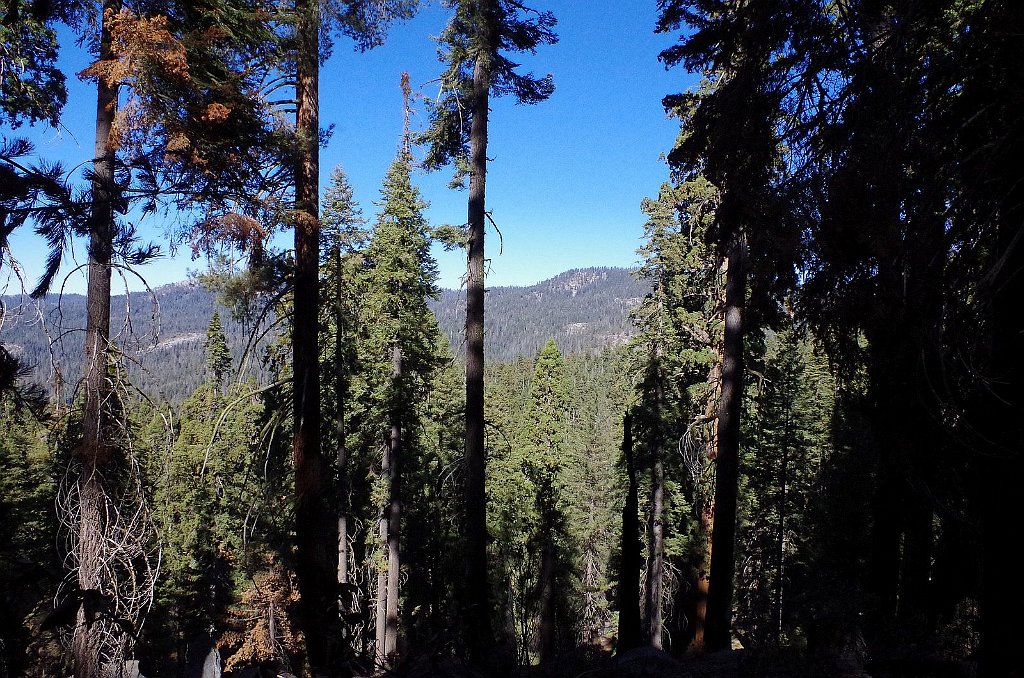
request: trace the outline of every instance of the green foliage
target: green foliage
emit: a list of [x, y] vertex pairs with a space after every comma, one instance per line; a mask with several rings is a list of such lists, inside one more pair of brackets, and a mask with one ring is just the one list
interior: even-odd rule
[[[278, 547], [285, 518], [276, 507], [281, 498], [283, 478], [275, 474], [281, 470], [268, 466], [262, 448], [264, 441], [265, 405], [253, 383], [234, 384], [223, 394], [219, 382], [210, 380], [194, 392], [181, 406], [176, 429], [166, 429], [170, 417], [157, 411], [142, 409], [137, 415], [145, 424], [143, 439], [147, 439], [145, 466], [153, 494], [153, 513], [159, 529], [163, 549], [161, 577], [156, 594], [156, 610], [149, 625], [151, 647], [146, 654], [159, 665], [180, 660], [186, 647], [213, 628], [216, 634], [225, 631], [223, 619], [230, 605], [236, 602], [248, 580], [245, 574], [261, 568], [263, 549]], [[171, 445], [165, 440], [168, 433], [173, 436]]]
[[26, 120], [31, 124], [43, 121], [55, 128], [59, 123], [59, 117], [67, 97], [64, 74], [56, 67], [58, 45], [56, 32], [51, 24], [53, 18], [39, 12], [40, 3], [13, 0], [7, 3], [0, 25], [0, 110], [3, 120], [16, 129]]
[[[364, 380], [364, 398], [370, 419], [365, 425], [379, 424], [381, 432], [390, 427], [389, 419], [391, 411], [412, 412], [413, 405], [424, 396], [427, 377], [438, 367], [437, 346], [437, 323], [427, 304], [428, 299], [436, 295], [437, 265], [430, 253], [429, 227], [422, 211], [427, 207], [411, 180], [412, 158], [404, 149], [390, 168], [381, 191], [380, 209], [371, 240], [363, 253], [363, 268], [360, 274], [360, 314], [359, 360]], [[401, 375], [393, 375], [393, 352], [397, 349], [401, 354]]]
[[744, 566], [739, 575], [736, 628], [751, 646], [766, 647], [789, 644], [805, 635], [814, 622], [807, 614], [813, 561], [812, 538], [822, 463], [831, 456], [831, 420], [835, 398], [835, 384], [822, 358], [795, 328], [769, 336], [760, 386], [748, 399], [752, 410], [745, 433], [742, 463], [744, 470], [739, 538]]
[[516, 72], [519, 64], [506, 57], [505, 52], [534, 52], [539, 45], [554, 44], [558, 39], [553, 29], [557, 21], [552, 13], [528, 9], [520, 3], [509, 0], [489, 0], [482, 2], [467, 0], [448, 0], [447, 5], [455, 7], [455, 13], [438, 39], [440, 44], [439, 57], [447, 66], [441, 77], [441, 95], [437, 101], [428, 102], [431, 126], [417, 141], [429, 148], [423, 164], [428, 169], [436, 169], [454, 163], [457, 169], [452, 185], [461, 185], [468, 170], [469, 133], [472, 123], [468, 113], [473, 110], [473, 71], [478, 62], [486, 67], [490, 74], [490, 93], [496, 96], [513, 95], [518, 103], [533, 104], [546, 100], [554, 91], [553, 77], [549, 74], [543, 77]]
[[17, 411], [9, 399], [0, 399], [0, 428], [5, 432], [0, 438], [0, 602], [5, 612], [0, 622], [0, 637], [5, 641], [0, 647], [0, 662], [11, 672], [25, 672], [32, 624], [38, 622], [34, 618], [40, 609], [46, 610], [51, 592], [60, 579], [58, 556], [56, 552], [57, 524], [54, 506], [57, 472], [48, 440], [46, 426], [26, 411]]
[[205, 345], [207, 366], [215, 384], [219, 387], [222, 383], [224, 377], [230, 369], [232, 360], [231, 355], [223, 329], [221, 325], [219, 313], [215, 311], [210, 321]]
[[490, 365], [486, 374], [486, 396], [488, 467], [488, 528], [494, 539], [490, 550], [497, 574], [493, 597], [499, 604], [501, 633], [516, 647], [521, 662], [538, 660], [542, 562], [545, 545], [551, 548], [554, 555], [556, 645], [562, 650], [575, 644], [594, 644], [612, 632], [608, 596], [613, 579], [608, 569], [618, 534], [617, 525], [624, 491], [620, 472], [615, 468], [622, 425], [619, 416], [628, 397], [621, 351], [596, 355], [576, 354], [563, 360], [555, 343], [549, 341], [533, 361], [521, 359], [511, 363]]

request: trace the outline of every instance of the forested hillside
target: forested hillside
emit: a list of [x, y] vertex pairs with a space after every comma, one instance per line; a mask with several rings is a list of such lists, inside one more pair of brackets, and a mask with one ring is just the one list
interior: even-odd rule
[[[237, 366], [252, 336], [252, 324], [234, 320], [230, 311], [216, 304], [216, 295], [195, 284], [182, 283], [155, 288], [154, 292], [115, 296], [112, 300], [111, 323], [119, 350], [125, 352], [127, 373], [133, 385], [148, 396], [178, 404], [202, 383], [205, 369], [203, 347], [209, 322], [215, 310], [219, 311], [228, 343]], [[24, 297], [5, 296], [1, 300], [8, 314], [0, 331], [0, 343], [31, 368], [26, 378], [52, 390], [54, 383], [54, 365], [59, 370], [64, 384], [62, 398], [70, 398], [69, 386], [73, 388], [82, 373], [85, 317], [85, 296], [77, 294], [66, 294], [61, 297], [49, 295], [37, 301]], [[246, 376], [261, 380], [265, 373], [262, 368], [262, 349], [265, 341], [252, 349], [246, 364]]]
[[[614, 268], [587, 268], [569, 271], [531, 286], [521, 287], [494, 287], [487, 290], [488, 311], [485, 317], [485, 335], [488, 347], [487, 360], [491, 362], [508, 362], [516, 358], [534, 355], [549, 338], [555, 338], [564, 352], [594, 351], [626, 344], [634, 331], [628, 317], [647, 290], [629, 270]], [[441, 326], [454, 346], [462, 352], [465, 317], [465, 292], [461, 290], [442, 290], [437, 301], [430, 303]]]
[[[519, 357], [531, 356], [550, 338], [556, 338], [565, 353], [593, 352], [627, 343], [633, 331], [628, 315], [643, 295], [643, 287], [627, 269], [592, 268], [569, 271], [529, 287], [499, 287], [488, 290], [490, 305], [485, 332], [492, 349], [488, 354], [489, 362], [507, 362]], [[151, 293], [113, 296], [111, 326], [119, 329], [117, 343], [128, 355], [128, 376], [141, 392], [177, 405], [202, 382], [206, 330], [213, 312], [218, 309], [232, 355], [237, 364], [253, 336], [254, 321], [236, 320], [230, 310], [217, 303], [217, 294], [191, 282], [159, 287]], [[0, 329], [0, 343], [31, 368], [27, 378], [51, 389], [54, 378], [51, 366], [56, 362], [66, 383], [73, 383], [82, 370], [85, 297], [68, 293], [59, 299], [51, 294], [36, 302], [25, 297], [2, 297], [8, 315]], [[464, 291], [442, 290], [428, 303], [454, 348], [460, 347], [464, 321]], [[261, 365], [266, 339], [251, 348], [244, 377], [264, 381], [266, 372]]]

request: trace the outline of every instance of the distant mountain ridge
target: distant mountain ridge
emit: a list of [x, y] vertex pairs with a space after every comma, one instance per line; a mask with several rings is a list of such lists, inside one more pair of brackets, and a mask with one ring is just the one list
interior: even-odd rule
[[[629, 316], [647, 290], [627, 268], [594, 267], [567, 271], [547, 280], [525, 287], [495, 287], [487, 289], [485, 315], [485, 345], [487, 361], [508, 362], [520, 356], [533, 356], [549, 338], [554, 338], [563, 353], [600, 350], [627, 342], [634, 332]], [[444, 290], [431, 307], [457, 353], [464, 353], [465, 292], [461, 290]]]
[[[628, 316], [646, 291], [628, 269], [597, 267], [571, 270], [531, 286], [488, 288], [485, 324], [487, 358], [489, 362], [508, 362], [520, 356], [533, 356], [549, 337], [555, 339], [563, 353], [592, 352], [626, 343], [634, 332]], [[178, 402], [193, 391], [206, 377], [203, 350], [210, 317], [218, 309], [237, 364], [248, 341], [249, 329], [232, 319], [230, 311], [218, 305], [215, 294], [184, 281], [155, 288], [156, 304], [148, 293], [121, 294], [112, 300], [112, 326], [116, 341], [130, 359], [130, 378], [143, 392]], [[0, 297], [7, 312], [0, 330], [0, 342], [32, 368], [29, 379], [52, 387], [52, 359], [56, 359], [66, 382], [73, 384], [81, 372], [85, 300], [83, 295], [67, 294], [59, 302], [53, 295], [41, 301], [38, 309], [23, 297]], [[457, 355], [464, 352], [465, 293], [461, 290], [444, 290], [430, 305]], [[251, 362], [249, 371], [259, 379], [259, 371]], [[57, 340], [52, 349], [46, 335]]]

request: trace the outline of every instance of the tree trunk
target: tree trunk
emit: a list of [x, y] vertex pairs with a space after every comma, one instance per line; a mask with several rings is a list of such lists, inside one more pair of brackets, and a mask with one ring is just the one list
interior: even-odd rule
[[647, 563], [647, 584], [645, 601], [646, 619], [646, 632], [649, 645], [657, 649], [662, 649], [663, 614], [662, 609], [664, 561], [664, 467], [659, 448], [651, 473], [651, 488], [650, 511], [648, 521], [648, 529], [649, 551]]
[[731, 647], [731, 616], [733, 601], [733, 588], [737, 499], [738, 492], [740, 419], [743, 393], [744, 365], [743, 345], [744, 333], [744, 314], [747, 272], [745, 258], [745, 239], [738, 234], [731, 245], [727, 256], [725, 317], [722, 369], [722, 387], [718, 413], [714, 519], [705, 640], [706, 649], [713, 652]]
[[[547, 664], [553, 659], [555, 652], [556, 631], [555, 582], [555, 552], [552, 533], [549, 528], [542, 544], [539, 582], [540, 588], [539, 602], [538, 647], [540, 664]], [[547, 526], [551, 527], [551, 521], [546, 519]]]
[[[701, 545], [700, 560], [694, 564], [696, 580], [692, 597], [692, 607], [689, 617], [692, 634], [688, 649], [690, 653], [704, 653], [705, 643], [707, 604], [710, 578], [709, 573], [712, 554], [712, 538], [714, 522], [713, 503], [713, 487], [694, 493], [700, 497], [697, 534]], [[708, 436], [705, 446], [706, 464], [713, 464], [717, 455], [717, 436]], [[717, 387], [721, 380], [721, 364], [716, 363], [709, 369], [708, 384]], [[708, 422], [717, 419], [716, 407], [718, 400], [709, 396], [704, 416]]]
[[470, 652], [475, 660], [480, 661], [493, 642], [490, 618], [489, 586], [487, 568], [487, 542], [485, 482], [486, 460], [484, 445], [484, 270], [486, 151], [490, 78], [490, 66], [485, 56], [479, 56], [474, 66], [472, 116], [470, 139], [470, 179], [468, 217], [467, 315], [466, 322], [466, 487], [465, 491], [466, 515], [465, 557], [467, 566], [465, 623]]
[[[117, 107], [118, 90], [100, 78], [98, 83], [93, 170], [87, 291], [87, 306], [84, 377], [85, 397], [83, 419], [83, 439], [74, 454], [81, 467], [78, 483], [79, 503], [77, 546], [78, 590], [102, 590], [101, 570], [105, 561], [104, 519], [106, 496], [103, 474], [112, 453], [109, 443], [109, 424], [105, 407], [110, 394], [108, 371], [112, 248], [115, 230], [113, 204], [115, 198], [114, 151], [110, 143], [110, 135]], [[73, 640], [74, 674], [77, 678], [95, 678], [105, 673], [100, 650], [102, 624], [86, 624], [84, 605], [78, 612]], [[105, 0], [101, 12], [100, 59], [111, 59], [111, 36], [105, 17], [106, 11], [117, 12], [121, 4], [115, 0]]]
[[618, 638], [616, 653], [620, 654], [641, 645], [640, 588], [641, 553], [638, 512], [638, 490], [636, 470], [633, 454], [633, 446], [631, 426], [631, 416], [628, 412], [623, 419], [623, 436], [622, 449], [628, 476], [627, 494], [622, 515], [621, 555], [619, 587], [619, 615]]
[[[393, 669], [396, 665], [396, 660], [398, 629], [398, 609], [400, 562], [400, 526], [401, 510], [399, 480], [399, 469], [401, 450], [401, 412], [397, 406], [392, 409], [392, 420], [389, 455], [390, 459], [388, 476], [389, 496], [387, 529], [387, 593], [384, 653], [387, 664]], [[401, 348], [396, 346], [393, 351], [393, 377], [395, 382], [399, 382], [402, 372], [402, 357]]]
[[294, 310], [292, 343], [294, 436], [293, 440], [296, 504], [296, 572], [300, 589], [299, 622], [305, 637], [308, 659], [312, 673], [326, 673], [330, 664], [330, 645], [336, 638], [337, 616], [331, 603], [336, 600], [338, 526], [335, 513], [326, 502], [325, 462], [320, 448], [320, 401], [318, 331], [319, 273], [319, 142], [318, 134], [319, 4], [310, 0], [296, 0], [297, 34], [296, 82], [298, 151], [295, 172], [294, 238], [295, 258], [293, 297]]

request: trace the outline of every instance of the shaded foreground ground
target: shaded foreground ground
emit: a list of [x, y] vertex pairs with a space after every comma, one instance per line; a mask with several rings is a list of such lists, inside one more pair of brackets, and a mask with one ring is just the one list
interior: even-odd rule
[[[973, 678], [976, 674], [974, 667], [965, 663], [911, 656], [899, 656], [865, 663], [855, 656], [830, 656], [811, 660], [794, 651], [755, 652], [744, 650], [731, 650], [688, 659], [678, 660], [667, 654], [650, 648], [638, 648], [619, 657], [566, 658], [559, 664], [549, 667], [521, 667], [511, 675], [520, 678], [809, 678]], [[414, 664], [398, 674], [417, 678], [476, 678], [483, 675], [452, 664], [425, 659]]]

